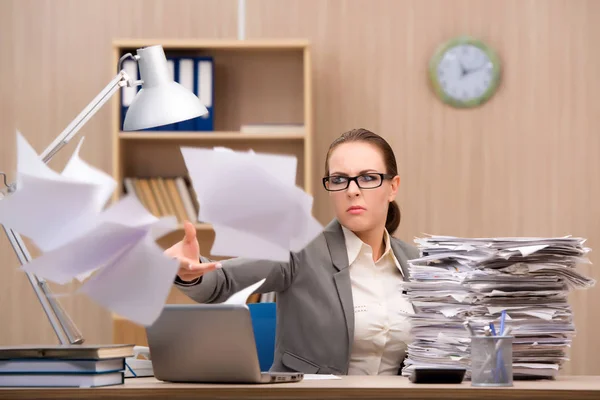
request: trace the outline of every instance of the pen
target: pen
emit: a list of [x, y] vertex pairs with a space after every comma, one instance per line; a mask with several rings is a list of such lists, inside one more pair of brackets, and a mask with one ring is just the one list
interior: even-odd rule
[[500, 323], [500, 334], [501, 336], [505, 336], [505, 331], [504, 333], [505, 326], [506, 310], [502, 310], [501, 318]]
[[497, 336], [497, 335], [493, 322], [490, 322], [489, 325], [490, 328], [493, 336]]

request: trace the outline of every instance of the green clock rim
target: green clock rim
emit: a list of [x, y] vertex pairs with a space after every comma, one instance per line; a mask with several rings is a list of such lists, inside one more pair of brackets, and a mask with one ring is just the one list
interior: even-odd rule
[[[434, 91], [437, 95], [444, 103], [460, 108], [472, 108], [483, 104], [489, 100], [496, 91], [499, 85], [501, 71], [499, 58], [496, 52], [482, 41], [468, 36], [460, 36], [451, 39], [439, 46], [430, 60], [429, 67], [429, 75]], [[486, 91], [476, 98], [465, 101], [458, 100], [446, 94], [441, 85], [437, 77], [437, 68], [446, 51], [453, 47], [464, 44], [468, 44], [477, 47], [485, 53], [492, 63], [493, 67], [492, 74], [492, 83]]]

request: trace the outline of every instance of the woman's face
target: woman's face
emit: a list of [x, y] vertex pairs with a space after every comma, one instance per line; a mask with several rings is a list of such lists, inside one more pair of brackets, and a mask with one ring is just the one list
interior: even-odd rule
[[[381, 186], [373, 189], [360, 189], [355, 181], [351, 181], [347, 189], [339, 191], [329, 192], [338, 221], [347, 228], [355, 232], [362, 232], [385, 226], [386, 217], [389, 203], [395, 199], [400, 180], [397, 176], [392, 179], [384, 179]], [[329, 161], [329, 176], [351, 177], [365, 175], [360, 184], [368, 185], [369, 177], [365, 174], [374, 173], [387, 173], [383, 156], [376, 146], [366, 142], [348, 142], [337, 146], [331, 153]]]

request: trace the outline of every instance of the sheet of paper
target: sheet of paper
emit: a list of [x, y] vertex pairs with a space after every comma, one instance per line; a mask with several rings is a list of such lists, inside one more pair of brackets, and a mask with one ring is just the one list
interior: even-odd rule
[[235, 152], [228, 149], [203, 149], [184, 147], [181, 150], [200, 205], [199, 220], [211, 223], [215, 227], [216, 239], [210, 253], [217, 256], [228, 256], [265, 259], [279, 261], [289, 261], [289, 251], [298, 251], [302, 249], [322, 231], [322, 227], [311, 214], [313, 198], [295, 185], [297, 160], [290, 156], [263, 154], [251, 152]]
[[544, 244], [542, 245], [524, 246], [512, 248], [506, 249], [508, 250], [513, 251], [517, 251], [522, 254], [521, 255], [525, 257], [530, 255], [536, 252], [544, 249], [548, 247], [549, 246]]
[[343, 379], [340, 377], [335, 375], [327, 374], [304, 374], [303, 377], [304, 380], [336, 380]]
[[265, 279], [259, 281], [235, 293], [226, 300], [223, 304], [236, 304], [241, 305], [246, 304], [249, 297], [252, 294], [264, 283]]
[[62, 177], [69, 178], [75, 182], [84, 182], [94, 185], [94, 194], [91, 203], [94, 212], [101, 212], [107, 202], [110, 198], [116, 187], [116, 182], [112, 177], [103, 171], [93, 167], [81, 159], [79, 155], [82, 146], [84, 142], [84, 137], [79, 142], [74, 153], [63, 170]]
[[61, 180], [60, 174], [51, 169], [48, 165], [43, 162], [38, 154], [21, 133], [22, 132], [16, 131], [17, 159], [17, 173], [46, 179]]
[[149, 326], [156, 320], [161, 313], [172, 286], [179, 267], [178, 261], [164, 255], [162, 250], [150, 236], [146, 236], [116, 261], [94, 274], [79, 290], [101, 305], [134, 322], [144, 326]]
[[247, 232], [242, 232], [226, 226], [212, 224], [215, 232], [215, 239], [210, 252], [212, 256], [223, 257], [242, 257], [252, 259], [263, 260], [268, 259], [273, 261], [288, 262], [290, 258], [290, 252], [284, 247], [278, 245]]

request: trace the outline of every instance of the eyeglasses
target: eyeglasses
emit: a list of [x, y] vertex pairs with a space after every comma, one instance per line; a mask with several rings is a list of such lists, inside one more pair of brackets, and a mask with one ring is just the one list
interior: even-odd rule
[[338, 175], [323, 177], [323, 185], [327, 191], [341, 191], [347, 189], [353, 180], [360, 189], [374, 189], [381, 186], [384, 179], [391, 179], [395, 175], [379, 173], [368, 173], [353, 177]]

